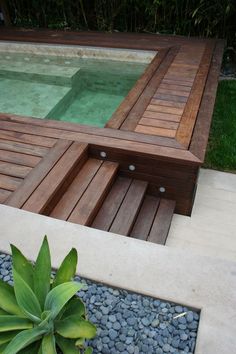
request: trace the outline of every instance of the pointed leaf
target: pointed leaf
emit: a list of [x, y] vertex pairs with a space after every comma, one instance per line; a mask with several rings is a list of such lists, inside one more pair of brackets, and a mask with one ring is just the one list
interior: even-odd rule
[[77, 265], [78, 255], [77, 257], [77, 252], [75, 248], [72, 248], [71, 250], [65, 258], [62, 263], [57, 272], [53, 283], [53, 287], [55, 287], [63, 283], [71, 281], [72, 279], [75, 275]]
[[41, 247], [35, 264], [34, 275], [34, 291], [36, 295], [37, 293], [37, 297], [41, 306], [41, 308], [43, 308], [45, 301], [47, 295], [50, 289], [51, 269], [51, 261], [50, 252], [47, 239], [45, 235], [45, 237]]
[[85, 306], [81, 299], [79, 297], [75, 297], [77, 298], [72, 299], [67, 305], [64, 313], [63, 314], [62, 318], [65, 318], [75, 314], [79, 316], [80, 317], [85, 316], [86, 312]]
[[17, 301], [17, 302], [20, 307], [30, 319], [31, 319], [35, 322], [39, 322], [40, 321], [41, 313], [41, 308], [38, 300], [36, 296], [32, 290], [17, 272], [13, 267], [14, 288]]
[[19, 351], [18, 354], [36, 354], [38, 352], [40, 345], [40, 340], [36, 342], [35, 342], [30, 345], [29, 345], [25, 348]]
[[18, 316], [23, 316], [24, 314], [18, 305], [16, 299], [14, 291], [14, 288], [5, 282], [0, 279], [0, 308], [11, 314], [20, 315]]
[[69, 316], [69, 317], [56, 323], [56, 332], [60, 334], [62, 336], [68, 338], [72, 338], [75, 339], [83, 337], [82, 338], [90, 339], [95, 337], [96, 333], [96, 327], [92, 323], [88, 321], [78, 317], [77, 315], [72, 315], [74, 316]]
[[57, 354], [55, 344], [55, 338], [53, 334], [48, 334], [48, 335], [43, 337], [41, 348], [42, 348], [42, 354]]
[[56, 337], [56, 342], [59, 347], [63, 353], [64, 354], [80, 354], [80, 351], [76, 348], [74, 340], [64, 338], [58, 335]]
[[14, 354], [26, 347], [32, 343], [40, 339], [45, 332], [45, 330], [39, 327], [35, 327], [35, 328], [27, 330], [25, 330], [16, 335], [13, 339], [8, 345], [4, 351], [3, 354]]
[[12, 256], [13, 268], [20, 272], [21, 276], [26, 283], [27, 283], [30, 288], [33, 288], [33, 266], [21, 252], [18, 248], [13, 245], [11, 245]]
[[70, 299], [81, 289], [83, 285], [77, 282], [66, 282], [68, 283], [61, 284], [51, 290], [48, 294], [46, 298], [44, 309], [46, 311], [51, 311], [52, 313], [51, 319], [55, 319], [61, 310]]
[[[9, 331], [11, 332], [0, 333], [0, 345], [7, 343], [13, 339], [19, 332], [20, 331]], [[1, 354], [1, 350], [0, 352]]]
[[5, 315], [9, 315], [9, 313], [0, 308], [0, 316]]
[[9, 315], [7, 316], [0, 316], [0, 332], [4, 332], [23, 329], [28, 329], [33, 327], [33, 323], [29, 320], [26, 318], [22, 318], [18, 316]]

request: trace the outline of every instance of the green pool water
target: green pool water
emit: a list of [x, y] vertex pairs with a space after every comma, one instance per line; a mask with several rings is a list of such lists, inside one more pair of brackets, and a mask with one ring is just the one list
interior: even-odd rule
[[0, 112], [58, 120], [103, 127], [145, 69], [147, 64], [106, 60], [73, 58], [10, 53], [0, 53]]

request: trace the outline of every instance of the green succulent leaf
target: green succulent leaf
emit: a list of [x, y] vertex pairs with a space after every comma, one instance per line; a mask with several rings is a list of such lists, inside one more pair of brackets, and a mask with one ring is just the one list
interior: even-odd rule
[[45, 330], [39, 327], [36, 327], [32, 329], [25, 330], [16, 335], [13, 339], [7, 346], [3, 353], [4, 354], [15, 354], [19, 352], [21, 350], [25, 348], [32, 343], [33, 343], [40, 339], [45, 332]]
[[44, 309], [46, 311], [51, 311], [52, 313], [51, 318], [55, 320], [56, 317], [68, 301], [82, 288], [82, 284], [81, 284], [77, 282], [66, 282], [68, 283], [61, 284], [51, 290], [46, 297]]
[[5, 343], [1, 345], [0, 346], [0, 352], [1, 354], [6, 352], [4, 352], [4, 351], [8, 344], [9, 343]]
[[57, 322], [55, 326], [56, 326], [56, 332], [62, 336], [66, 338], [76, 339], [79, 338], [83, 338], [90, 339], [95, 337], [96, 333], [96, 327], [90, 322], [81, 318], [80, 318], [76, 315], [72, 315], [63, 320]]
[[47, 239], [47, 237], [45, 236], [35, 264], [34, 275], [34, 291], [36, 295], [37, 293], [37, 297], [41, 306], [41, 308], [43, 308], [45, 301], [47, 295], [50, 289], [51, 269], [51, 260], [49, 247]]
[[38, 351], [40, 347], [40, 340], [37, 340], [39, 341], [33, 343], [30, 345], [29, 345], [25, 348], [19, 351], [18, 354], [34, 354], [38, 353]]
[[85, 316], [86, 312], [85, 306], [81, 299], [79, 297], [75, 297], [77, 298], [72, 299], [67, 305], [62, 317], [63, 318], [65, 318], [75, 314], [79, 316], [80, 317]]
[[57, 272], [52, 286], [53, 286], [53, 288], [63, 283], [71, 281], [71, 279], [75, 276], [78, 258], [77, 252], [75, 248], [72, 248], [71, 250], [65, 258], [62, 263]]
[[87, 347], [84, 353], [85, 354], [92, 354], [93, 352], [93, 351], [92, 347]]
[[9, 315], [9, 313], [0, 308], [0, 316], [5, 315]]
[[42, 352], [42, 354], [57, 354], [55, 343], [55, 338], [53, 334], [52, 333], [43, 337], [41, 348]]
[[13, 245], [11, 245], [12, 256], [13, 268], [20, 272], [21, 276], [26, 283], [27, 283], [29, 287], [33, 289], [33, 272], [34, 272], [32, 263], [28, 261], [18, 248]]
[[38, 300], [36, 296], [32, 290], [19, 274], [17, 272], [13, 267], [14, 288], [17, 301], [20, 307], [31, 320], [35, 322], [40, 322], [41, 314], [42, 313], [40, 305]]
[[18, 305], [16, 299], [14, 291], [14, 288], [5, 282], [1, 280], [0, 281], [0, 308], [8, 313], [17, 315], [21, 316], [25, 316], [23, 312]]
[[[20, 331], [9, 331], [11, 332], [6, 332], [0, 333], [0, 345], [7, 343], [15, 337], [19, 332]], [[1, 350], [0, 352], [1, 354]]]
[[81, 353], [79, 349], [75, 346], [75, 341], [73, 340], [64, 338], [58, 335], [56, 335], [56, 342], [59, 347], [63, 353], [64, 354], [79, 354]]
[[33, 323], [29, 320], [27, 318], [23, 318], [18, 316], [10, 315], [7, 316], [3, 315], [5, 316], [0, 316], [0, 332], [4, 332], [23, 329], [28, 329], [33, 327]]

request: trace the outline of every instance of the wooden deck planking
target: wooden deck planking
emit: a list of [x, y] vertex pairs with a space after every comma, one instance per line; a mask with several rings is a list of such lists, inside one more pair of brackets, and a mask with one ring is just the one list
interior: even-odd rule
[[83, 164], [87, 155], [87, 145], [76, 142], [73, 142], [60, 158], [49, 172], [40, 183], [30, 196], [27, 201], [23, 204], [22, 209], [36, 213], [45, 213], [45, 210], [48, 209], [53, 208], [52, 202], [54, 197], [57, 193], [57, 198], [62, 194], [63, 184], [69, 185], [71, 181], [71, 175], [80, 168]]
[[130, 232], [135, 221], [137, 215], [141, 206], [148, 184], [144, 181], [133, 180], [129, 189], [127, 193], [111, 226], [109, 231], [115, 233], [123, 235], [129, 235]]
[[[109, 230], [163, 244], [164, 245], [174, 210], [176, 201], [176, 211], [186, 214], [191, 212], [196, 184], [198, 168], [204, 157], [216, 90], [217, 81], [224, 43], [218, 41], [214, 52], [215, 41], [183, 38], [179, 37], [124, 34], [68, 33], [59, 32], [57, 37], [53, 37], [53, 31], [40, 33], [35, 31], [31, 33], [19, 33], [18, 39], [32, 41], [35, 35], [39, 42], [64, 43], [107, 46], [111, 47], [149, 49], [158, 51], [157, 55], [109, 121], [106, 128], [101, 129], [56, 121], [33, 119], [4, 114], [0, 114], [0, 202], [20, 207], [24, 204], [30, 210], [48, 213], [54, 217], [97, 227], [101, 229]], [[75, 168], [68, 186], [65, 182], [67, 174], [63, 168], [55, 169], [59, 160], [46, 160], [61, 138], [89, 145], [87, 162], [83, 162], [79, 171]], [[135, 193], [130, 192], [134, 183], [146, 185], [145, 190], [139, 192], [139, 203]], [[162, 185], [167, 189], [161, 200], [158, 190]], [[106, 164], [112, 164], [109, 177], [104, 171]], [[105, 163], [100, 158], [101, 150], [107, 154]], [[12, 33], [10, 29], [5, 35], [5, 39], [11, 37]], [[135, 171], [131, 172], [128, 167], [135, 164]], [[56, 183], [50, 191], [49, 185], [56, 179]], [[52, 200], [52, 210], [46, 209]], [[124, 205], [132, 211], [125, 213]], [[62, 159], [69, 145], [58, 159]], [[4, 37], [4, 30], [0, 35], [0, 39]], [[203, 119], [206, 111], [207, 122]], [[141, 222], [145, 217], [147, 224]], [[103, 186], [100, 191], [98, 185]], [[40, 201], [37, 207], [36, 200]], [[133, 211], [133, 202], [136, 206]]]
[[153, 242], [164, 245], [166, 241], [168, 234], [171, 222], [175, 207], [175, 201], [165, 199], [161, 199], [160, 204], [149, 235], [147, 239], [149, 242]]
[[81, 169], [61, 198], [51, 212], [50, 215], [52, 217], [64, 220], [67, 220], [78, 202], [87, 189], [92, 180], [98, 171], [102, 164], [102, 161], [97, 159], [90, 159], [84, 163], [84, 165]]
[[94, 218], [98, 212], [105, 198], [114, 179], [117, 172], [118, 166], [116, 163], [110, 162], [103, 162], [103, 163], [95, 176], [89, 185], [87, 189], [75, 207], [68, 219], [69, 222], [78, 223], [84, 225], [90, 225]]
[[[90, 225], [94, 228], [100, 229], [108, 232], [115, 218], [124, 199], [128, 191], [131, 184], [132, 180], [127, 178], [122, 177], [118, 177], [114, 183], [102, 206], [99, 211], [92, 224]], [[132, 205], [129, 206], [132, 208]]]

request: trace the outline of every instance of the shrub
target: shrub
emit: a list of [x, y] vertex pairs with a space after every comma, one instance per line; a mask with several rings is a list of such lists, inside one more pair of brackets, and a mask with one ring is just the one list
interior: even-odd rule
[[53, 280], [51, 278], [51, 257], [47, 237], [45, 236], [36, 261], [35, 265], [28, 261], [18, 248], [11, 244], [13, 267], [13, 275], [14, 287], [0, 280], [0, 353], [9, 354], [21, 353], [22, 354], [30, 354], [34, 353], [43, 354], [56, 354], [58, 349], [64, 354], [91, 354], [93, 350], [89, 347], [85, 348], [85, 340], [93, 338], [96, 334], [96, 327], [86, 319], [86, 310], [83, 303], [75, 294], [81, 289], [83, 285], [77, 282], [71, 281], [75, 274], [77, 263], [77, 251], [73, 248], [64, 259]]

